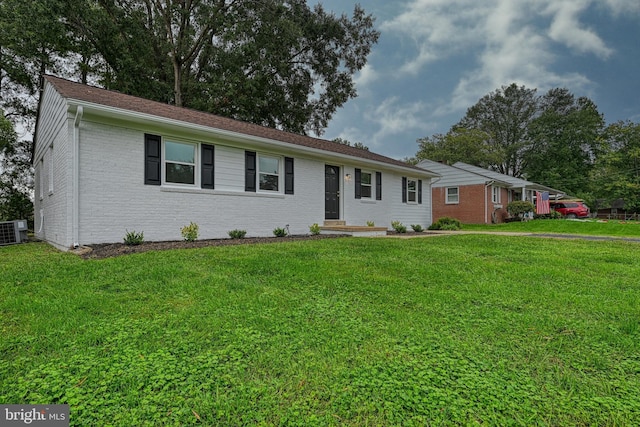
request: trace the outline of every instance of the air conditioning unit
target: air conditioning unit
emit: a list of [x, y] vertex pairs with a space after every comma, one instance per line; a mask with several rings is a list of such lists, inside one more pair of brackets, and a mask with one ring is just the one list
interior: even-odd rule
[[16, 221], [0, 222], [0, 246], [25, 242], [27, 239], [27, 220], [14, 220]]

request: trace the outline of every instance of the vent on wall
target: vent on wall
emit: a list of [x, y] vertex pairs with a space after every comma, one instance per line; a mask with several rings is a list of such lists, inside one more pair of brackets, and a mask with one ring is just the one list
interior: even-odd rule
[[26, 241], [27, 237], [27, 220], [15, 220], [17, 221], [0, 222], [0, 246], [4, 245], [20, 243]]

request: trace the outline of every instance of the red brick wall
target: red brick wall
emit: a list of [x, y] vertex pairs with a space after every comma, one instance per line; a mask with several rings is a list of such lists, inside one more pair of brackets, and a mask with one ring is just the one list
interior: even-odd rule
[[[485, 192], [485, 184], [459, 186], [459, 204], [446, 204], [446, 187], [432, 188], [433, 221], [436, 222], [438, 218], [446, 216], [455, 218], [459, 220], [463, 223], [475, 224], [492, 223], [492, 214], [494, 211], [494, 206], [492, 199], [491, 186], [487, 187]], [[508, 190], [503, 188], [501, 191], [501, 199], [500, 204], [504, 207], [495, 211], [495, 218], [496, 222], [503, 222], [507, 216], [506, 207], [508, 203]], [[485, 208], [487, 210], [485, 218]]]

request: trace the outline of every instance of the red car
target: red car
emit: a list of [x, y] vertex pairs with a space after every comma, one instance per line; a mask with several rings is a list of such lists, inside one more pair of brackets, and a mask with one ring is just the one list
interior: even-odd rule
[[551, 209], [553, 209], [557, 212], [561, 214], [566, 218], [574, 219], [577, 218], [585, 218], [590, 216], [590, 209], [583, 202], [579, 201], [558, 201], [556, 202], [551, 202], [550, 205]]

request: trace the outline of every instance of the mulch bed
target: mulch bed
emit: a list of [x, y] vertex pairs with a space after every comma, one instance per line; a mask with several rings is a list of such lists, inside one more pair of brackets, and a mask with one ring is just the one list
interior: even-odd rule
[[173, 241], [143, 242], [142, 244], [134, 246], [129, 246], [122, 243], [100, 244], [92, 245], [79, 248], [73, 252], [86, 259], [100, 259], [150, 251], [158, 251], [176, 249], [182, 249], [199, 248], [215, 246], [223, 246], [253, 244], [280, 243], [285, 242], [311, 240], [346, 237], [347, 235], [321, 235], [295, 235], [283, 237], [254, 237], [239, 239], [220, 239], [198, 240], [193, 242], [181, 241]]

